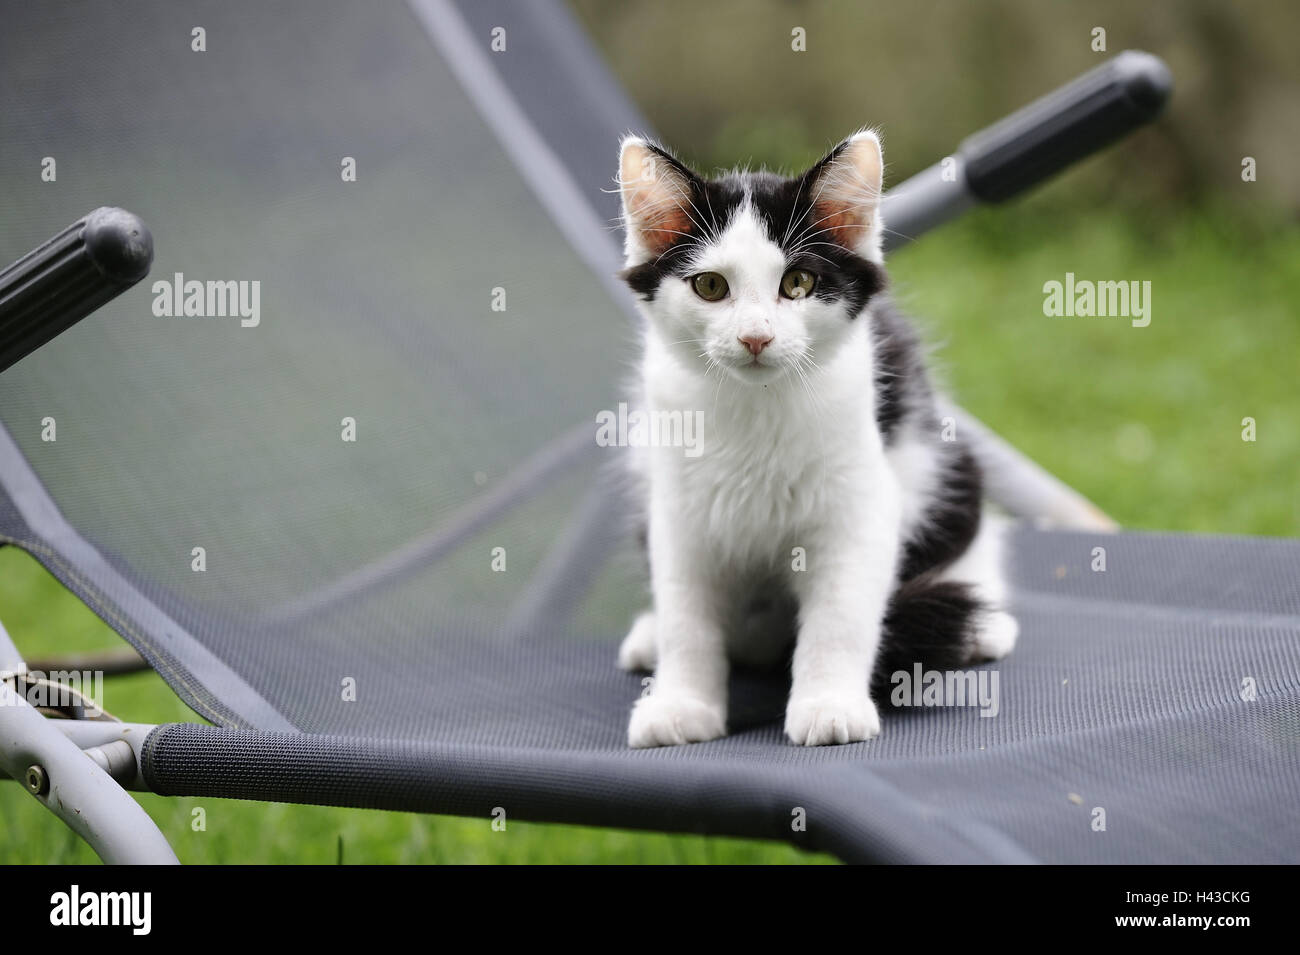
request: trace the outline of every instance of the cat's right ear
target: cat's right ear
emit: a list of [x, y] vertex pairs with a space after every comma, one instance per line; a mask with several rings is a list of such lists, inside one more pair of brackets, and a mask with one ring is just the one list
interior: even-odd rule
[[645, 261], [660, 255], [690, 231], [692, 223], [689, 211], [692, 207], [693, 174], [666, 152], [638, 136], [628, 135], [621, 142], [618, 180], [622, 201], [626, 254], [629, 262]]
[[845, 140], [810, 172], [808, 192], [814, 212], [812, 222], [819, 230], [814, 236], [819, 235], [877, 264], [882, 264], [881, 242], [883, 230], [879, 211], [882, 197], [883, 161], [880, 139], [873, 130], [864, 129]]

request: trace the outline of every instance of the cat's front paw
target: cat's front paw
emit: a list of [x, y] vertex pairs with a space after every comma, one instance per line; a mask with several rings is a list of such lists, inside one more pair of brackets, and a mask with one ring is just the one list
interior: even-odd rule
[[827, 694], [792, 697], [786, 711], [785, 733], [797, 745], [813, 746], [828, 745], [865, 741], [878, 735], [881, 728], [880, 718], [875, 705], [867, 692], [857, 693]]
[[652, 694], [637, 701], [630, 718], [627, 741], [632, 748], [643, 748], [701, 742], [725, 736], [725, 708], [691, 697], [677, 694], [659, 695]]

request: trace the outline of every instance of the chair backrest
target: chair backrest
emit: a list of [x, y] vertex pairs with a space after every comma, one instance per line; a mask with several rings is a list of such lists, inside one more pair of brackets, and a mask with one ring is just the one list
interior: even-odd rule
[[[615, 142], [602, 143], [574, 179], [603, 234], [582, 256], [521, 174], [439, 45], [438, 25], [490, 44], [486, 5], [373, 5], [306, 1], [285, 6], [182, 8], [163, 2], [78, 10], [32, 4], [9, 11], [0, 41], [0, 88], [8, 105], [0, 155], [0, 259], [9, 261], [85, 210], [109, 203], [133, 210], [153, 229], [157, 257], [147, 280], [0, 376], [0, 538], [26, 547], [144, 652], [203, 715], [228, 723], [338, 731], [337, 687], [347, 675], [394, 686], [386, 700], [348, 711], [346, 731], [419, 727], [394, 699], [417, 699], [456, 643], [615, 633], [633, 607], [635, 565], [611, 564], [622, 586], [571, 585], [566, 549], [580, 533], [589, 560], [622, 538], [604, 483], [595, 414], [621, 402], [633, 332], [603, 265], [614, 261], [608, 194]], [[571, 24], [530, 12], [505, 10], [515, 83], [531, 75], [531, 108], [584, 118]], [[586, 84], [593, 99], [618, 110], [616, 89]]]

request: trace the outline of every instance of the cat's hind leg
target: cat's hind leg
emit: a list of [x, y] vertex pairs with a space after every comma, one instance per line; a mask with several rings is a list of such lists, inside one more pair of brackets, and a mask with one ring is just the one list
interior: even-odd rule
[[653, 672], [657, 663], [657, 642], [655, 624], [655, 614], [653, 610], [646, 610], [639, 615], [621, 644], [618, 654], [618, 664], [621, 669], [636, 672]]
[[986, 608], [977, 617], [972, 660], [997, 660], [1006, 656], [1014, 649], [1019, 633], [1018, 621], [1007, 610], [1007, 596], [1005, 538], [1010, 526], [1005, 518], [986, 509], [982, 515], [978, 532], [967, 550], [940, 573], [939, 579], [963, 583], [971, 587], [973, 594]]

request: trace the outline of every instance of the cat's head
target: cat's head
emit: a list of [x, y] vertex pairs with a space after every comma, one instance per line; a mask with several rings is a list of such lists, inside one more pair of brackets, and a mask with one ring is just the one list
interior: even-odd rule
[[804, 174], [787, 178], [767, 172], [734, 171], [713, 179], [694, 172], [663, 149], [636, 136], [626, 137], [621, 144], [619, 179], [624, 214], [626, 269], [620, 274], [640, 300], [649, 321], [680, 360], [704, 374], [716, 367], [739, 380], [760, 383], [823, 363], [835, 354], [872, 296], [884, 288], [879, 210], [882, 180], [882, 152], [876, 134], [864, 130], [846, 140]]

